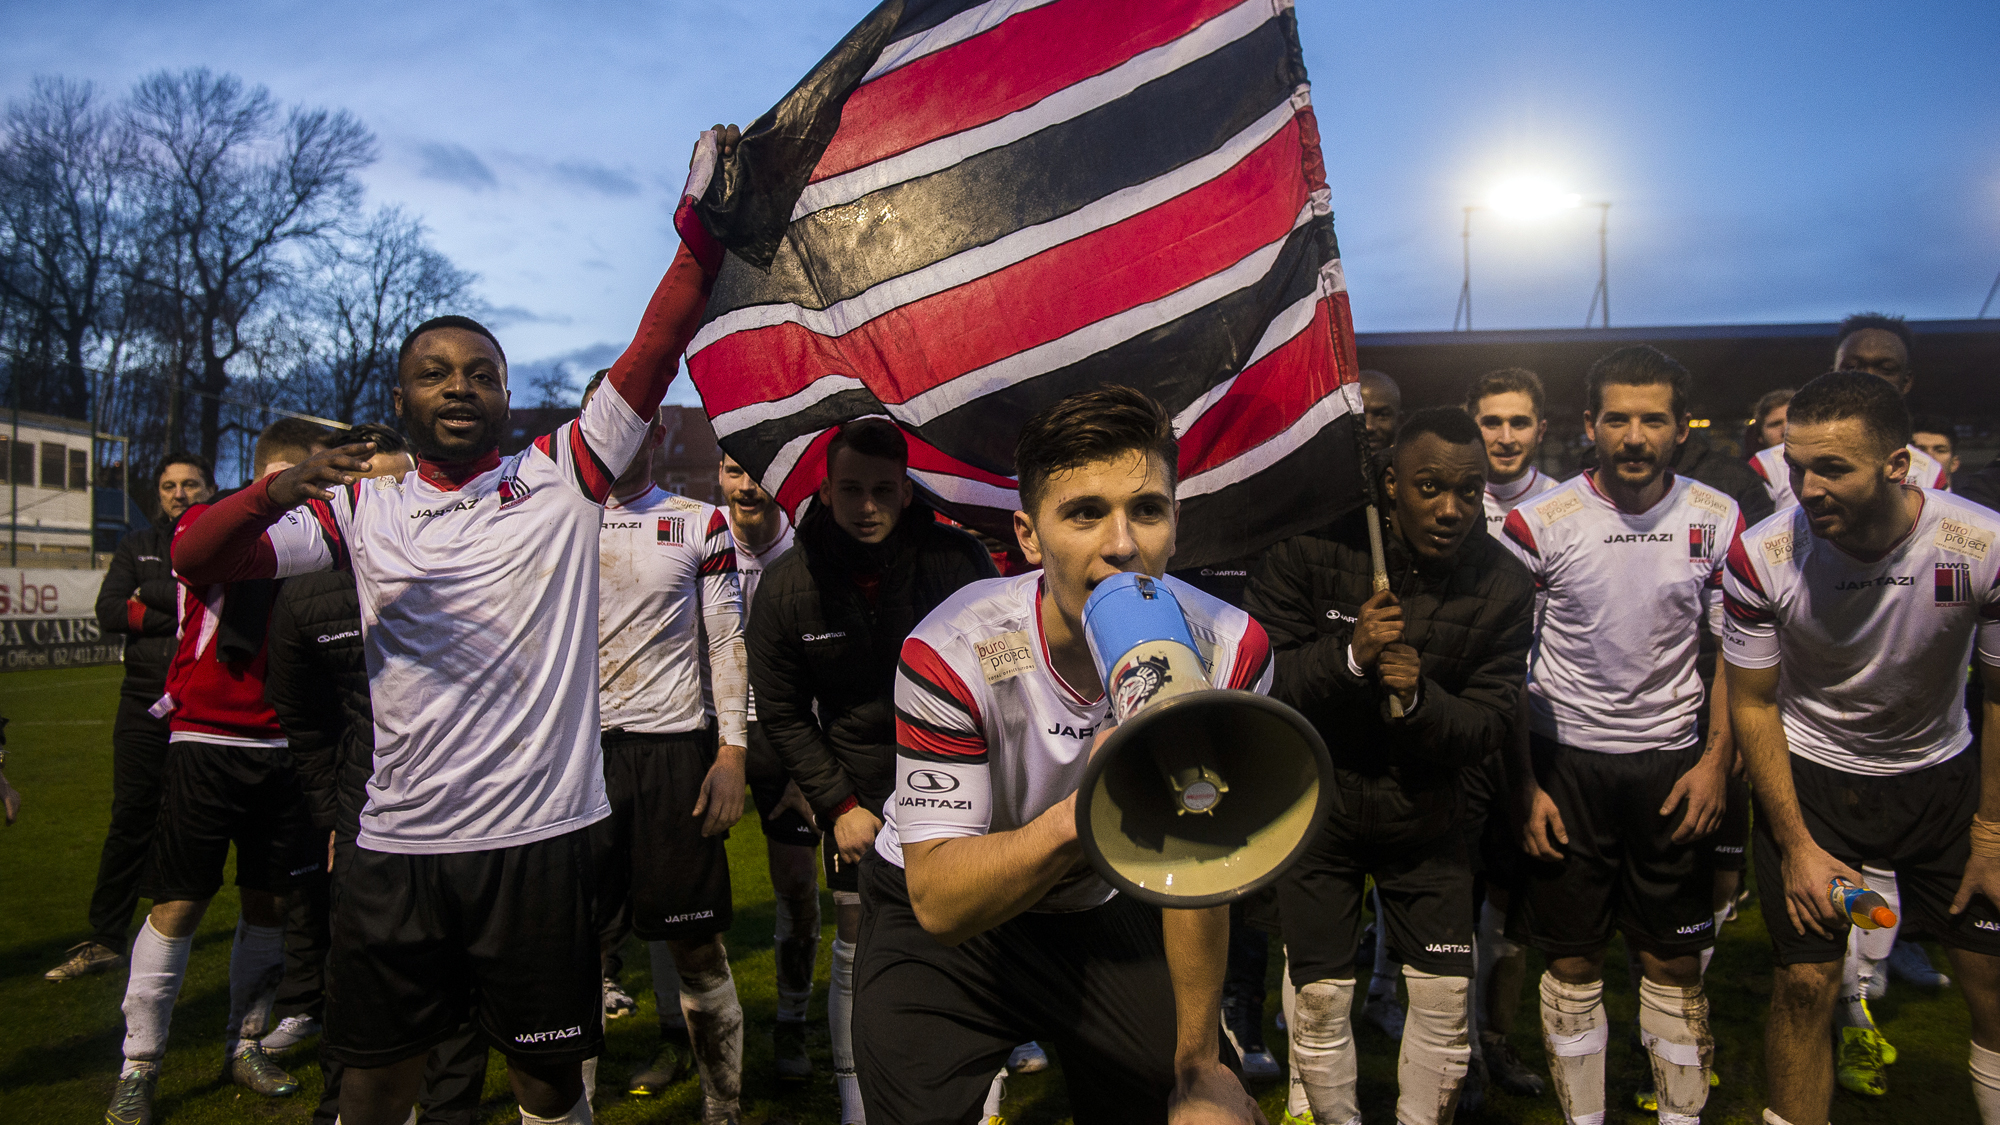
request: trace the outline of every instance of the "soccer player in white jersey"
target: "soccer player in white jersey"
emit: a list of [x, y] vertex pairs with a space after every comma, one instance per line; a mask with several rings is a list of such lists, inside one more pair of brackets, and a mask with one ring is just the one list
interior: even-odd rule
[[[1514, 787], [1508, 783], [1506, 754], [1502, 753], [1464, 774], [1468, 841], [1485, 888], [1475, 945], [1473, 1062], [1461, 1108], [1476, 1111], [1488, 1081], [1516, 1095], [1537, 1096], [1546, 1088], [1543, 1078], [1521, 1060], [1509, 1041], [1520, 1005], [1526, 970], [1527, 945], [1507, 936], [1511, 928], [1519, 935], [1521, 921], [1517, 916], [1525, 861], [1508, 810]], [[1490, 372], [1477, 379], [1467, 391], [1466, 410], [1480, 428], [1488, 465], [1483, 504], [1488, 533], [1498, 541], [1509, 512], [1558, 486], [1559, 482], [1538, 467], [1539, 453], [1548, 428], [1545, 389], [1537, 372], [1512, 366]], [[1521, 725], [1516, 736], [1525, 737], [1525, 709]]]
[[[1221, 1056], [1219, 1004], [1227, 942], [1227, 909], [1161, 911], [1117, 895], [1085, 862], [1076, 836], [1074, 794], [1110, 710], [1082, 630], [1081, 612], [1094, 584], [1122, 571], [1162, 576], [1174, 549], [1176, 444], [1166, 409], [1135, 390], [1109, 386], [1064, 398], [1025, 422], [1016, 450], [1022, 507], [1014, 521], [1025, 558], [1043, 571], [965, 585], [927, 617], [904, 643], [896, 688], [898, 783], [872, 855], [863, 862], [864, 912], [856, 980], [855, 1042], [869, 1118], [879, 1124], [973, 1120], [994, 1073], [1024, 1039], [1052, 1045], [1064, 1066], [1077, 1122], [1256, 1122], [1261, 1115]], [[1263, 631], [1248, 615], [1173, 579], [1163, 579], [1177, 596], [1218, 687], [1268, 691], [1272, 671]]]
[[1567, 1120], [1594, 1125], [1605, 1121], [1605, 1056], [1609, 1030], [1602, 998], [1604, 949], [1620, 931], [1641, 962], [1640, 1030], [1651, 1057], [1661, 1125], [1695, 1125], [1708, 1094], [1712, 1052], [1699, 954], [1713, 943], [1712, 878], [1700, 840], [1720, 825], [1734, 753], [1718, 691], [1704, 741], [1700, 731], [1704, 693], [1697, 664], [1703, 618], [1719, 631], [1722, 551], [1743, 523], [1733, 499], [1668, 469], [1675, 447], [1687, 437], [1690, 376], [1679, 363], [1649, 346], [1616, 349], [1588, 371], [1586, 426], [1596, 445], [1599, 466], [1508, 514], [1504, 532], [1545, 592], [1528, 684], [1532, 788], [1525, 847], [1536, 859], [1527, 878], [1529, 932], [1550, 963], [1540, 985], [1544, 1039]]
[[[1911, 333], [1903, 317], [1867, 312], [1849, 315], [1838, 327], [1834, 369], [1864, 371], [1884, 379], [1905, 399], [1914, 385], [1915, 376], [1910, 360]], [[1781, 441], [1763, 448], [1751, 460], [1752, 467], [1762, 478], [1779, 512], [1796, 505]], [[1907, 479], [1911, 483], [1929, 489], [1950, 491], [1950, 469], [1927, 451], [1912, 442]]]
[[[734, 539], [721, 509], [663, 490], [653, 480], [654, 461], [666, 430], [656, 415], [638, 454], [612, 484], [601, 522], [598, 630], [599, 707], [606, 790], [613, 815], [593, 826], [597, 868], [598, 920], [607, 964], [628, 934], [667, 946], [679, 994], [659, 999], [681, 1009], [701, 1082], [705, 1123], [734, 1122], [740, 1109], [743, 1014], [722, 938], [733, 918], [726, 834], [742, 813], [745, 786], [747, 670]], [[585, 388], [584, 409], [603, 389], [604, 370]], [[661, 1052], [676, 1052], [679, 1046], [670, 1032]]]
[[[375, 713], [375, 760], [352, 866], [334, 903], [324, 1050], [346, 1064], [340, 1111], [344, 1125], [397, 1125], [408, 1117], [429, 1048], [469, 1018], [506, 1056], [524, 1122], [589, 1123], [581, 1063], [602, 1051], [601, 983], [587, 827], [608, 815], [598, 729], [597, 620], [600, 522], [613, 479], [637, 453], [698, 321], [720, 256], [703, 230], [678, 252], [629, 346], [581, 417], [503, 461], [496, 453], [509, 403], [505, 355], [489, 332], [466, 317], [433, 319], [406, 336], [392, 400], [419, 456], [418, 471], [401, 478], [347, 483], [367, 467], [365, 443], [325, 451], [210, 508], [175, 544], [175, 567], [191, 582], [298, 574], [346, 563], [357, 577]], [[690, 191], [698, 198], [715, 163], [716, 134], [704, 134]]]
[[[1792, 399], [1784, 448], [1799, 506], [1763, 521], [1740, 537], [1727, 555], [1725, 651], [1729, 701], [1758, 802], [1754, 843], [1763, 911], [1778, 961], [1764, 1045], [1771, 1125], [1815, 1125], [1827, 1121], [1834, 1078], [1830, 1036], [1849, 921], [1828, 899], [1832, 879], [1864, 884], [1862, 859], [1886, 860], [1899, 876], [1902, 909], [1947, 947], [1971, 1013], [1971, 1084], [1982, 1122], [2000, 1124], [2000, 783], [2000, 518], [1986, 508], [1907, 484], [1908, 415], [1899, 397], [1880, 380], [1839, 371], [1812, 380]], [[1986, 689], [1983, 734], [1975, 754], [1964, 704], [1965, 669], [1975, 650]], [[1857, 1013], [1843, 1012], [1843, 1041], [1865, 1040]]]

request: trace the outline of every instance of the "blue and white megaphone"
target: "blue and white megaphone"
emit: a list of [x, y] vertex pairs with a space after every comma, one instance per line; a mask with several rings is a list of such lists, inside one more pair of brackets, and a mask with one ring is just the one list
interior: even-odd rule
[[1076, 811], [1079, 839], [1094, 869], [1117, 889], [1156, 906], [1194, 908], [1228, 904], [1267, 885], [1286, 871], [1313, 836], [1332, 797], [1331, 763], [1325, 745], [1311, 724], [1293, 708], [1255, 692], [1214, 688], [1180, 606], [1166, 582], [1126, 572], [1098, 584], [1085, 606], [1083, 626], [1117, 725], [1090, 761], [1079, 789]]

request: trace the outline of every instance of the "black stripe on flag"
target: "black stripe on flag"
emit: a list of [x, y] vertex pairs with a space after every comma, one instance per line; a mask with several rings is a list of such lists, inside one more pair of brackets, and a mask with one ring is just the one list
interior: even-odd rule
[[1287, 455], [1244, 480], [1209, 493], [1182, 499], [1177, 527], [1176, 555], [1170, 567], [1194, 566], [1242, 555], [1246, 544], [1267, 545], [1316, 528], [1363, 502], [1361, 476], [1355, 461], [1361, 419], [1350, 413], [1340, 415]]

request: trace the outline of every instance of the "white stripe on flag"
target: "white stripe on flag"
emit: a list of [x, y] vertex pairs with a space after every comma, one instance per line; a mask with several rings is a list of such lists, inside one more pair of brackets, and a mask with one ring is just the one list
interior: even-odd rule
[[[1103, 318], [1056, 339], [1018, 352], [952, 379], [888, 408], [897, 421], [916, 427], [982, 397], [1055, 370], [1133, 338], [1255, 284], [1269, 272], [1290, 236], [1290, 231], [1232, 265], [1161, 298]], [[1308, 206], [1296, 215], [1292, 230], [1315, 218]]]
[[[1248, 359], [1238, 369], [1239, 373], [1249, 369], [1276, 348], [1286, 343], [1311, 326], [1318, 306], [1326, 296], [1316, 291], [1289, 307], [1272, 320]], [[1212, 388], [1175, 417], [1173, 427], [1177, 437], [1184, 435], [1207, 410], [1228, 393], [1238, 376], [1233, 376]]]
[[[774, 497], [780, 493], [809, 446], [819, 436], [820, 430], [801, 435], [786, 443], [773, 458], [759, 482], [760, 486], [769, 494]], [[796, 517], [796, 512], [788, 514]]]
[[711, 422], [717, 437], [725, 437], [768, 420], [780, 418], [808, 408], [832, 396], [850, 390], [867, 390], [862, 380], [848, 376], [826, 375], [794, 394], [774, 401], [757, 403], [726, 412], [713, 418]]
[[885, 47], [863, 79], [864, 84], [927, 55], [940, 51], [992, 29], [1014, 15], [1055, 2], [1055, 0], [989, 0], [921, 32], [892, 42]]
[[1301, 415], [1291, 426], [1269, 440], [1211, 469], [1180, 481], [1176, 495], [1181, 500], [1221, 490], [1269, 468], [1297, 449], [1326, 426], [1343, 415], [1361, 413], [1358, 387], [1354, 384], [1346, 384], [1324, 397]]
[[950, 135], [808, 186], [798, 199], [790, 219], [794, 222], [817, 211], [848, 204], [870, 193], [944, 169], [984, 152], [1002, 147], [1114, 101], [1249, 34], [1276, 17], [1270, 4], [1249, 0], [1213, 18], [1175, 40], [1139, 54], [1112, 69], [1074, 83], [1029, 106], [988, 123]]
[[1108, 194], [1069, 214], [1013, 232], [997, 240], [887, 280], [855, 296], [816, 311], [792, 303], [751, 305], [723, 314], [702, 327], [685, 353], [690, 359], [728, 334], [793, 322], [819, 335], [838, 337], [896, 308], [962, 285], [1160, 205], [1229, 171], [1293, 120], [1295, 111], [1286, 99], [1214, 151], [1158, 178]]
[[1017, 491], [952, 474], [911, 469], [908, 475], [945, 501], [1008, 511], [1016, 510], [1019, 505]]

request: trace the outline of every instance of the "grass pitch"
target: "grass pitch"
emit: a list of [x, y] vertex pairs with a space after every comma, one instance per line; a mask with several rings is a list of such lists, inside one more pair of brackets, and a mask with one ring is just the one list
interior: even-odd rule
[[[0, 713], [10, 720], [8, 778], [25, 795], [21, 822], [0, 832], [0, 1122], [84, 1123], [100, 1121], [120, 1064], [122, 970], [59, 985], [40, 978], [68, 946], [87, 937], [85, 914], [109, 806], [112, 717], [121, 670], [111, 667], [0, 673]], [[304, 1086], [292, 1099], [267, 1100], [218, 1081], [227, 999], [227, 958], [238, 904], [227, 885], [212, 904], [196, 942], [159, 1088], [159, 1120], [176, 1125], [307, 1122], [319, 1097], [320, 1079], [310, 1045], [284, 1060]], [[749, 1024], [745, 1064], [745, 1122], [831, 1125], [839, 1121], [824, 1030], [824, 945], [811, 1045], [819, 1073], [807, 1088], [780, 1088], [771, 1076], [769, 1029], [776, 1008], [771, 941], [773, 914], [761, 832], [747, 818], [729, 839], [737, 911], [727, 945]], [[1889, 1073], [1891, 1094], [1876, 1101], [1838, 1094], [1832, 1117], [1843, 1125], [1898, 1122], [1949, 1125], [1977, 1121], [1966, 1070], [1969, 1017], [1956, 988], [1932, 997], [1897, 983], [1874, 1010], [1902, 1059]], [[1721, 1086], [1710, 1096], [1705, 1122], [1753, 1125], [1761, 1119], [1763, 1017], [1771, 982], [1769, 946], [1755, 906], [1725, 928], [1709, 980]], [[658, 1040], [646, 958], [635, 944], [624, 980], [641, 1009], [610, 1024], [596, 1116], [609, 1124], [698, 1121], [699, 1090], [691, 1077], [662, 1099], [626, 1099], [614, 1093], [624, 1076], [648, 1062]], [[1614, 1025], [1609, 1065], [1611, 1121], [1652, 1122], [1630, 1105], [1646, 1060], [1633, 1041], [1637, 1005], [1616, 950], [1607, 969], [1607, 1001]], [[1370, 1122], [1394, 1121], [1396, 1045], [1357, 1018], [1363, 1111]], [[1051, 1072], [1010, 1081], [1004, 1115], [1014, 1125], [1052, 1125], [1069, 1120], [1059, 1059]], [[1545, 1125], [1561, 1121], [1552, 1094], [1529, 1100], [1494, 1092], [1480, 1121]], [[489, 1069], [483, 1118], [492, 1125], [518, 1121], [497, 1052]], [[1542, 1065], [1537, 1016], [1530, 1005], [1519, 1015], [1515, 1044], [1533, 1066]], [[1275, 1124], [1283, 1114], [1283, 1082], [1258, 1091], [1265, 1114]], [[1273, 957], [1269, 1013], [1276, 1014], [1278, 958]], [[824, 942], [831, 943], [831, 900], [823, 902]], [[1272, 1027], [1266, 1034], [1282, 1055], [1283, 1036]], [[1541, 965], [1532, 958], [1529, 997]]]

